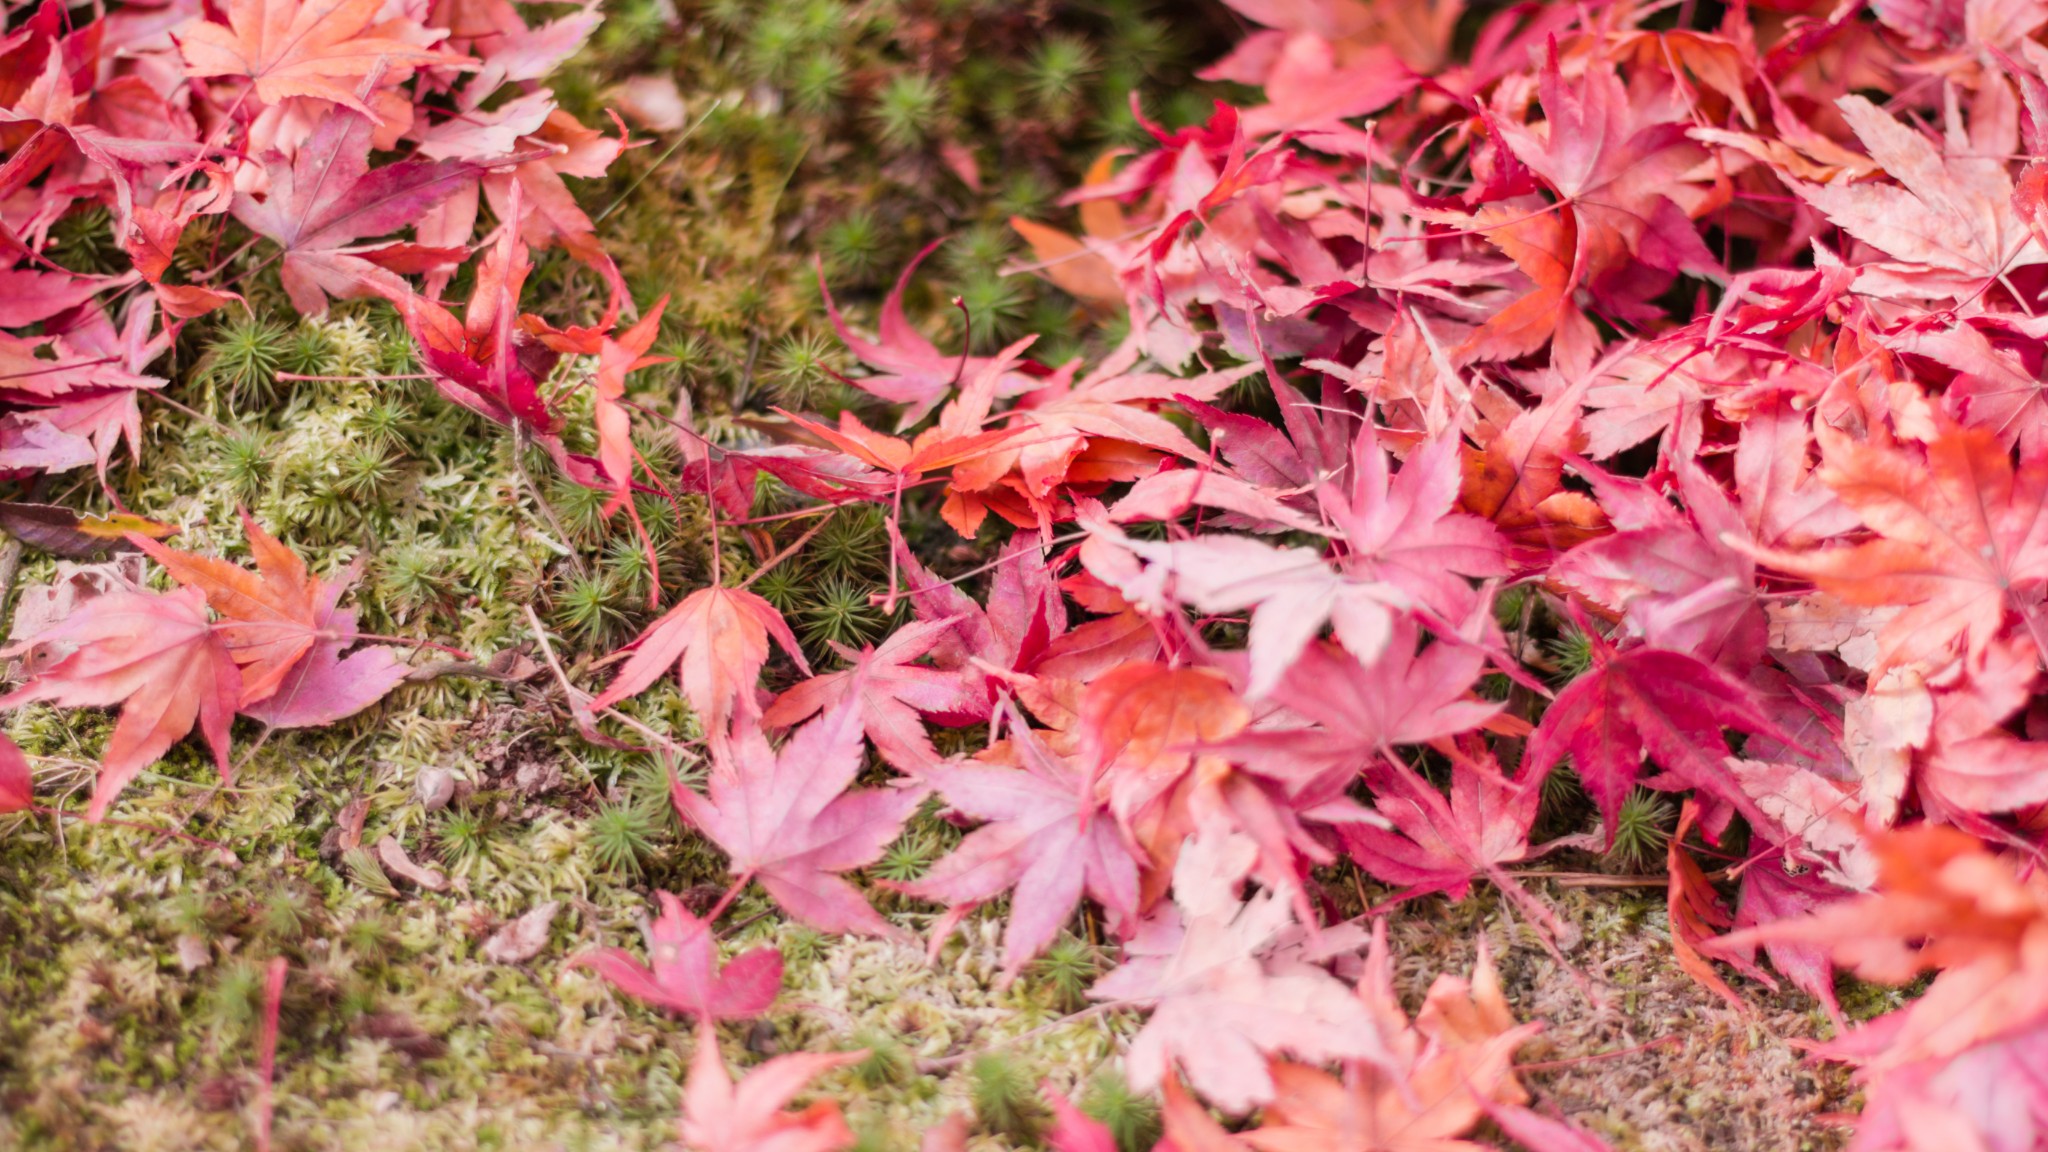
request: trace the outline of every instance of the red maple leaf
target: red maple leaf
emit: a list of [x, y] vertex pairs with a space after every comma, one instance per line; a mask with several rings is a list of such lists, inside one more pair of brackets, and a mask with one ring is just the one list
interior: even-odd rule
[[1132, 595], [1167, 596], [1213, 614], [1251, 608], [1249, 696], [1267, 695], [1306, 646], [1328, 623], [1341, 643], [1361, 660], [1374, 661], [1386, 647], [1399, 614], [1410, 609], [1435, 613], [1442, 621], [1463, 621], [1477, 600], [1468, 578], [1505, 573], [1503, 546], [1493, 527], [1477, 517], [1453, 511], [1459, 488], [1458, 447], [1451, 437], [1429, 441], [1413, 452], [1398, 473], [1389, 472], [1386, 455], [1368, 430], [1355, 443], [1348, 487], [1320, 486], [1316, 495], [1340, 543], [1328, 559], [1309, 547], [1278, 548], [1247, 537], [1213, 534], [1182, 541], [1153, 542], [1129, 539], [1082, 518], [1101, 541], [1113, 540], [1153, 566], [1143, 573], [1108, 562], [1093, 542], [1082, 551], [1093, 572]]
[[605, 509], [607, 517], [630, 497], [634, 451], [631, 441], [630, 413], [623, 404], [626, 374], [666, 361], [668, 357], [646, 355], [659, 334], [659, 324], [669, 299], [665, 294], [644, 317], [616, 337], [606, 336], [601, 339], [593, 385], [595, 397], [594, 419], [599, 441], [598, 460], [614, 492]]
[[557, 361], [557, 352], [519, 330], [516, 322], [520, 296], [531, 267], [529, 252], [515, 229], [505, 228], [477, 268], [474, 287], [463, 318], [459, 321], [439, 304], [409, 290], [401, 297], [407, 325], [426, 367], [434, 374], [437, 389], [452, 402], [504, 426], [521, 422], [545, 437], [556, 430], [558, 420], [539, 386]]
[[233, 202], [233, 216], [248, 227], [285, 248], [279, 274], [295, 308], [307, 316], [324, 312], [330, 295], [342, 299], [375, 296], [401, 304], [410, 290], [398, 274], [459, 263], [466, 254], [461, 249], [432, 249], [402, 242], [356, 246], [358, 239], [387, 235], [415, 222], [431, 207], [447, 197], [477, 170], [472, 165], [450, 161], [402, 160], [372, 168], [369, 162], [374, 126], [370, 117], [339, 108], [327, 116], [290, 159], [274, 153], [263, 160], [270, 187], [264, 200], [238, 194]]
[[1540, 129], [1504, 116], [1489, 119], [1489, 125], [1510, 151], [1554, 192], [1574, 223], [1571, 266], [1564, 291], [1586, 284], [1599, 295], [1603, 277], [1636, 258], [1666, 271], [1713, 271], [1717, 265], [1686, 213], [1670, 195], [1681, 186], [1681, 177], [1704, 158], [1704, 150], [1688, 138], [1685, 121], [1651, 119], [1655, 111], [1633, 98], [1610, 66], [1593, 60], [1573, 83], [1564, 80], [1554, 40], [1537, 81], [1544, 120]]
[[1507, 891], [1515, 886], [1499, 866], [1529, 858], [1529, 834], [1541, 802], [1540, 778], [1506, 779], [1490, 759], [1471, 763], [1462, 757], [1453, 761], [1450, 799], [1405, 764], [1382, 759], [1367, 766], [1365, 776], [1374, 793], [1373, 809], [1393, 823], [1391, 831], [1360, 822], [1338, 825], [1347, 850], [1358, 865], [1383, 882], [1402, 886], [1401, 899], [1441, 891], [1455, 901], [1463, 898], [1474, 877], [1491, 876]]
[[[2012, 207], [2014, 188], [2004, 156], [2015, 144], [2009, 128], [1982, 140], [1966, 139], [1952, 129], [1943, 149], [1859, 94], [1837, 98], [1834, 105], [1874, 159], [1899, 185], [1838, 180], [1818, 185], [1788, 178], [1791, 188], [1845, 231], [1894, 260], [1872, 264], [1859, 278], [1859, 289], [1922, 299], [1980, 292], [1987, 281], [2048, 258], [2048, 252], [2033, 244], [2027, 223]], [[1999, 120], [1987, 114], [1974, 121], [1981, 131]], [[2009, 93], [2001, 76], [1999, 94]]]
[[1645, 646], [1616, 652], [1582, 620], [1580, 629], [1594, 649], [1594, 665], [1560, 692], [1529, 741], [1522, 771], [1537, 780], [1568, 754], [1583, 784], [1601, 811], [1608, 845], [1612, 845], [1619, 808], [1639, 777], [1645, 752], [1664, 772], [1649, 783], [1667, 789], [1691, 788], [1724, 801], [1720, 820], [1724, 824], [1731, 805], [1750, 813], [1757, 811], [1723, 761], [1732, 754], [1721, 729], [1731, 727], [1793, 745], [1797, 743], [1761, 711], [1746, 688], [1723, 672], [1689, 655]]
[[1563, 487], [1564, 458], [1578, 448], [1583, 397], [1593, 378], [1588, 374], [1577, 384], [1549, 392], [1538, 405], [1517, 412], [1499, 426], [1475, 428], [1474, 437], [1484, 451], [1468, 459], [1459, 499], [1464, 509], [1494, 522], [1504, 537], [1518, 548], [1537, 551], [1539, 556], [1567, 548], [1597, 533], [1605, 525], [1601, 507], [1584, 494]]

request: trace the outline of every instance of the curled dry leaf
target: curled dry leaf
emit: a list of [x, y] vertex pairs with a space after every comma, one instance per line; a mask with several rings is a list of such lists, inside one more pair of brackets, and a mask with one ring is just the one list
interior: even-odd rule
[[378, 841], [374, 849], [377, 860], [387, 873], [426, 891], [438, 892], [447, 889], [448, 883], [445, 874], [436, 869], [417, 864], [411, 859], [402, 845], [394, 836], [386, 835]]
[[546, 947], [549, 930], [561, 906], [559, 901], [550, 900], [538, 904], [517, 918], [500, 927], [483, 945], [481, 955], [489, 962], [499, 964], [521, 964], [533, 959]]

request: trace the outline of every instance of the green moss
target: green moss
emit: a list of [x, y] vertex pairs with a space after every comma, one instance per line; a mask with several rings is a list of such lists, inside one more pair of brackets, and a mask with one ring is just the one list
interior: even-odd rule
[[881, 610], [870, 601], [873, 591], [867, 584], [839, 578], [831, 578], [814, 585], [802, 602], [802, 627], [805, 640], [816, 648], [831, 644], [856, 647], [877, 637], [887, 622]]
[[943, 93], [930, 76], [912, 70], [891, 77], [878, 93], [870, 114], [877, 140], [886, 147], [898, 150], [908, 149], [924, 142], [935, 128]]
[[1121, 1152], [1146, 1152], [1158, 1142], [1162, 1127], [1157, 1102], [1151, 1097], [1134, 1092], [1124, 1077], [1110, 1070], [1103, 1070], [1090, 1078], [1087, 1090], [1078, 1102], [1082, 1111], [1107, 1127]]
[[1031, 966], [1030, 975], [1045, 988], [1057, 1010], [1070, 1012], [1085, 1007], [1087, 989], [1105, 969], [1105, 958], [1100, 950], [1086, 941], [1070, 935], [1064, 935], [1054, 942]]
[[1021, 1143], [1034, 1143], [1047, 1118], [1037, 1094], [1036, 1078], [1020, 1060], [1006, 1053], [993, 1052], [976, 1058], [971, 1065], [971, 1096], [976, 1117], [981, 1129]]
[[1623, 802], [1616, 815], [1607, 856], [1609, 863], [1623, 870], [1641, 871], [1660, 863], [1664, 858], [1678, 815], [1669, 798], [1643, 788], [1636, 788]]

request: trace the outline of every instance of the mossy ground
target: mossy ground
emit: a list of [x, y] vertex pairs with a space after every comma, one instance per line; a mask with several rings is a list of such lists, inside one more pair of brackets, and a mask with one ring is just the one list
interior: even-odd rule
[[[326, 730], [268, 735], [242, 725], [232, 787], [188, 743], [126, 791], [116, 817], [225, 845], [227, 852], [137, 829], [18, 816], [0, 827], [0, 1147], [188, 1149], [246, 1147], [264, 962], [288, 958], [276, 1088], [280, 1148], [642, 1148], [672, 1140], [690, 1031], [563, 964], [585, 948], [631, 943], [655, 887], [707, 905], [725, 882], [716, 851], [675, 824], [660, 766], [577, 739], [551, 676], [513, 684], [453, 676], [404, 687], [376, 710]], [[1096, 151], [1136, 139], [1127, 92], [1168, 123], [1200, 117], [1211, 94], [1188, 77], [1231, 33], [1220, 13], [1177, 4], [714, 0], [674, 11], [662, 0], [621, 0], [559, 96], [593, 123], [616, 82], [657, 71], [679, 81], [694, 126], [627, 154], [608, 181], [580, 189], [642, 304], [671, 293], [660, 350], [676, 361], [634, 377], [639, 400], [667, 411], [685, 388], [714, 436], [756, 436], [737, 416], [779, 403], [828, 413], [869, 402], [834, 379], [846, 359], [825, 323], [812, 258], [859, 313], [930, 238], [954, 237], [922, 274], [911, 304], [943, 345], [988, 348], [1029, 330], [1049, 361], [1115, 341], [1056, 290], [1000, 272], [1017, 245], [1003, 223], [1013, 212], [1044, 217]], [[552, 477], [544, 460], [410, 380], [411, 354], [388, 308], [349, 304], [322, 321], [296, 321], [266, 273], [246, 283], [256, 314], [193, 324], [177, 344], [165, 401], [146, 400], [143, 460], [114, 477], [126, 506], [183, 528], [183, 547], [239, 555], [238, 504], [332, 576], [359, 562], [364, 629], [433, 639], [485, 657], [530, 646], [533, 605], [581, 685], [602, 680], [590, 665], [709, 572], [709, 529], [700, 504], [642, 500], [656, 565], [593, 495]], [[1491, 937], [1521, 1014], [1549, 1019], [1536, 1086], [1624, 1149], [1833, 1147], [1811, 1114], [1843, 1104], [1844, 1078], [1803, 1066], [1785, 1040], [1821, 1029], [1811, 1004], [1747, 987], [1761, 1011], [1738, 1016], [1671, 965], [1655, 898], [1546, 890], [1587, 939], [1568, 975], [1486, 894], [1454, 907], [1427, 901], [1394, 920], [1406, 993], [1468, 963], [1479, 933]], [[870, 1149], [907, 1149], [937, 1115], [979, 1107], [978, 1147], [1029, 1144], [1037, 1117], [1010, 1089], [1049, 1076], [1141, 1140], [1146, 1114], [1116, 1091], [1112, 1055], [1133, 1019], [1109, 1013], [1038, 1031], [1074, 1007], [1101, 956], [1079, 932], [1012, 989], [996, 988], [997, 908], [933, 963], [899, 945], [817, 937], [749, 894], [730, 913], [732, 948], [773, 941], [791, 962], [784, 997], [767, 1024], [727, 1029], [731, 1054], [870, 1046], [878, 1056], [826, 1079]], [[864, 598], [886, 578], [878, 519], [850, 510], [756, 587], [790, 617], [818, 661], [889, 626]], [[36, 757], [42, 802], [78, 807], [109, 724], [102, 716], [34, 707], [8, 717], [8, 731]], [[418, 892], [335, 840], [346, 809], [361, 803], [365, 846], [389, 835], [450, 878], [445, 892]], [[527, 301], [556, 321], [589, 319], [602, 289], [557, 252], [543, 257]], [[521, 966], [487, 963], [479, 949], [496, 927], [547, 899], [562, 903], [540, 956]], [[816, 523], [800, 520], [722, 533], [726, 578], [743, 577]], [[911, 877], [959, 834], [926, 812], [875, 871]], [[944, 570], [971, 568], [977, 556], [914, 499], [906, 532]], [[668, 681], [628, 706], [646, 724], [688, 741], [695, 722]], [[453, 801], [431, 813], [415, 797], [426, 771], [454, 773]], [[943, 141], [971, 150], [983, 180], [976, 191], [940, 159]], [[89, 479], [69, 479], [48, 498], [101, 508]], [[931, 912], [877, 892], [882, 910], [921, 930]], [[578, 428], [580, 396], [573, 363], [558, 383]], [[19, 581], [47, 580], [52, 562], [30, 555]], [[673, 448], [653, 427], [640, 445], [655, 460]], [[793, 508], [786, 493], [763, 487], [761, 511]], [[281, 382], [279, 372], [347, 379]]]

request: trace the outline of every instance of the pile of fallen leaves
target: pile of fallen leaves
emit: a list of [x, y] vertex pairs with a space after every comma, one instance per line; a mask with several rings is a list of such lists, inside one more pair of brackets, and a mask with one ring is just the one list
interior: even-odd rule
[[[127, 5], [90, 20], [47, 0], [0, 37], [1, 467], [25, 482], [141, 452], [138, 405], [184, 321], [246, 304], [238, 278], [273, 274], [301, 314], [375, 297], [402, 315], [427, 379], [494, 434], [539, 447], [644, 542], [643, 498], [713, 519], [711, 583], [679, 598], [588, 692], [553, 664], [565, 712], [593, 740], [645, 748], [670, 768], [675, 810], [730, 861], [730, 889], [700, 917], [663, 892], [645, 963], [617, 948], [581, 960], [626, 992], [703, 1022], [681, 1128], [691, 1148], [843, 1148], [853, 1139], [834, 1104], [782, 1109], [834, 1056], [784, 1056], [731, 1083], [709, 1025], [759, 1015], [776, 999], [782, 958], [760, 951], [719, 966], [713, 926], [749, 885], [822, 932], [902, 935], [846, 875], [874, 862], [929, 798], [974, 831], [899, 895], [943, 906], [934, 951], [977, 905], [1007, 899], [1003, 970], [1016, 975], [1082, 911], [1121, 951], [1091, 997], [1150, 1014], [1125, 1055], [1133, 1087], [1163, 1092], [1171, 1148], [1469, 1148], [1482, 1125], [1534, 1150], [1602, 1146], [1530, 1101], [1511, 1064], [1524, 1040], [1484, 959], [1470, 983], [1442, 979], [1412, 1022], [1392, 995], [1384, 933], [1334, 916], [1323, 878], [1343, 860], [1407, 898], [1495, 884], [1568, 964], [1571, 933], [1507, 866], [1609, 843], [1638, 787], [1686, 797], [1668, 855], [1672, 945], [1689, 972], [1739, 1005], [1722, 967], [1834, 1003], [1832, 961], [1884, 982], [1940, 971], [1922, 999], [1821, 1046], [1871, 1083], [1859, 1149], [2038, 1148], [2044, 901], [2034, 870], [2048, 789], [2038, 681], [2048, 580], [2048, 320], [2047, 5], [2007, 0], [1736, 6], [1557, 4], [1468, 13], [1454, 0], [1232, 0], [1257, 29], [1211, 71], [1249, 98], [1100, 163], [1072, 194], [1081, 234], [1019, 220], [1038, 272], [1125, 336], [1095, 362], [1038, 363], [1028, 337], [988, 357], [946, 352], [911, 324], [899, 282], [870, 341], [827, 307], [897, 427], [778, 411], [743, 445], [705, 436], [682, 393], [657, 408], [628, 396], [628, 376], [651, 363], [663, 302], [633, 300], [564, 179], [600, 177], [631, 142], [568, 117], [542, 83], [601, 21], [595, 6], [533, 26], [506, 0], [245, 0]], [[79, 585], [12, 649], [24, 681], [0, 703], [120, 708], [86, 817], [116, 812], [123, 787], [197, 727], [225, 777], [236, 717], [273, 729], [332, 724], [387, 696], [415, 671], [403, 643], [358, 632], [347, 571], [322, 578], [251, 519], [253, 569], [170, 547], [174, 528], [117, 505], [111, 518], [22, 502], [0, 509], [30, 544], [83, 558], [119, 540], [156, 561], [172, 591], [117, 576]], [[771, 479], [812, 509], [866, 503], [885, 511], [897, 630], [817, 675], [774, 604], [725, 575], [716, 549]], [[601, 315], [537, 315], [522, 292], [536, 250], [561, 247], [608, 288]], [[922, 507], [991, 552], [984, 596], [935, 573], [901, 528]], [[131, 269], [90, 275], [56, 261], [52, 229], [87, 205], [104, 210]], [[694, 746], [620, 709], [674, 668], [704, 736]], [[1602, 830], [1531, 843], [1547, 788], [1568, 763]], [[0, 809], [33, 808], [33, 766], [11, 745], [0, 758]], [[1055, 1099], [1055, 1147], [1106, 1151], [1111, 1137]], [[1576, 669], [1530, 635], [1537, 613], [1564, 622]], [[803, 678], [778, 695], [761, 687], [777, 648]], [[973, 729], [973, 755], [941, 755], [932, 728]], [[708, 759], [702, 792], [678, 770]]]

